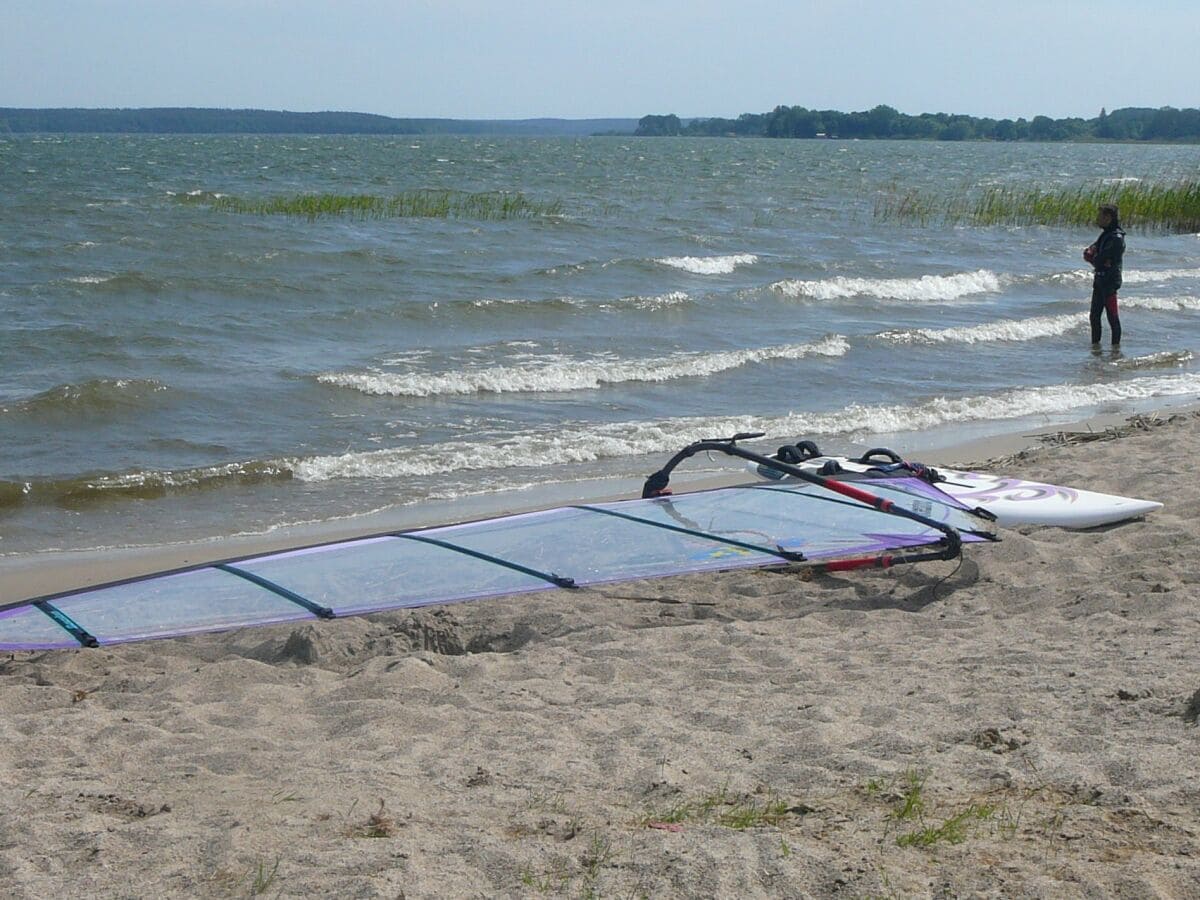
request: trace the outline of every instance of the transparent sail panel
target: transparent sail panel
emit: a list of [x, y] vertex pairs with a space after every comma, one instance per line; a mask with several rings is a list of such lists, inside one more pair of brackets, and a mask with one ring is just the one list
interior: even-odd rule
[[[216, 566], [154, 576], [50, 599], [54, 605], [102, 644], [315, 618], [305, 604], [348, 615], [549, 589], [554, 579], [571, 579], [578, 586], [684, 573], [778, 564], [790, 553], [815, 561], [940, 543], [945, 535], [934, 527], [879, 511], [811, 484], [772, 484], [580, 507], [570, 507], [414, 532], [408, 536], [384, 535], [244, 559], [229, 564], [229, 571]], [[0, 650], [76, 647], [79, 642], [41, 611], [27, 603], [0, 611]], [[956, 503], [940, 501], [936, 488], [897, 483], [861, 485], [912, 510], [965, 531], [982, 525]], [[455, 547], [440, 546], [412, 538], [440, 541]]]
[[109, 587], [54, 600], [54, 604], [103, 644], [200, 631], [220, 630], [250, 624], [261, 624], [314, 618], [313, 614], [292, 602], [233, 574], [207, 568]]
[[[715, 569], [780, 562], [777, 556], [721, 543], [709, 537], [685, 535], [587, 510], [567, 508], [491, 521], [431, 530], [424, 534], [560, 576], [571, 577], [579, 585]], [[649, 501], [629, 503], [631, 513]]]
[[76, 648], [80, 646], [79, 642], [37, 608], [25, 606], [0, 613], [0, 647], [9, 650], [58, 649]]
[[[863, 504], [817, 485], [789, 483], [785, 485], [763, 485], [743, 490], [783, 492], [806, 496], [830, 510], [825, 516], [831, 525], [858, 531], [862, 533], [908, 535], [928, 533], [939, 534], [936, 530], [900, 516], [883, 514]], [[887, 481], [853, 482], [854, 487], [891, 501], [897, 506], [962, 531], [975, 532], [990, 532], [989, 522], [971, 514], [961, 503], [918, 479], [891, 479]]]
[[935, 529], [901, 518], [901, 533], [886, 539], [854, 529], [855, 525], [890, 527], [892, 518], [858, 505], [828, 504], [799, 491], [757, 489], [725, 490], [684, 495], [636, 504], [607, 504], [602, 507], [671, 525], [686, 527], [721, 537], [799, 553], [810, 559], [871, 552], [892, 547], [930, 543], [941, 539], [942, 534]]
[[845, 479], [848, 483], [874, 494], [894, 499], [896, 494], [901, 492], [925, 498], [953, 509], [968, 511], [972, 508], [928, 482], [914, 476], [893, 476], [883, 478]]
[[547, 589], [554, 585], [543, 579], [433, 545], [392, 536], [280, 554], [237, 563], [237, 567], [265, 578], [334, 611], [339, 616], [389, 609], [414, 607], [455, 600]]
[[[850, 483], [878, 496], [885, 497], [912, 511], [921, 512], [926, 507], [904, 499], [904, 495], [927, 499], [935, 504], [934, 511], [928, 514], [932, 517], [961, 530], [973, 530], [990, 534], [994, 529], [993, 520], [973, 514], [976, 507], [946, 493], [935, 485], [915, 476], [890, 476], [885, 478], [854, 480]], [[957, 510], [964, 512], [961, 517], [937, 509], [938, 505], [952, 511]]]

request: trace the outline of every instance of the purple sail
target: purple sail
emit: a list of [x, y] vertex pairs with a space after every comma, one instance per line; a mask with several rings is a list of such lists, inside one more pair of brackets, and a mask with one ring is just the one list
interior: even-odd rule
[[[348, 616], [553, 589], [735, 568], [824, 561], [936, 545], [945, 540], [945, 531], [842, 498], [817, 485], [753, 485], [658, 498], [565, 507], [450, 526], [387, 534], [232, 560], [13, 603], [0, 608], [0, 650], [26, 650], [97, 646], [284, 622]], [[876, 493], [960, 532], [964, 540], [984, 539], [987, 535], [966, 507], [917, 479], [893, 479], [869, 485]]]

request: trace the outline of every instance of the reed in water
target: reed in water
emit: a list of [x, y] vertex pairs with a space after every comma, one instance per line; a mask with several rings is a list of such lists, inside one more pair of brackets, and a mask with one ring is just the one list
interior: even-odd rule
[[561, 201], [532, 201], [520, 193], [492, 192], [475, 193], [449, 190], [417, 190], [389, 196], [327, 193], [282, 195], [270, 197], [250, 198], [205, 192], [177, 195], [181, 202], [207, 206], [217, 211], [241, 214], [297, 216], [313, 220], [328, 217], [351, 217], [364, 219], [413, 218], [456, 218], [480, 220], [502, 220], [553, 216], [561, 213]]
[[1194, 233], [1200, 230], [1200, 179], [1187, 179], [1175, 182], [1132, 181], [1120, 185], [1096, 184], [1057, 189], [1034, 187], [992, 187], [972, 196], [936, 198], [915, 190], [894, 190], [877, 198], [874, 209], [874, 217], [880, 221], [954, 225], [1039, 225], [1063, 227], [1092, 227], [1100, 203], [1115, 203], [1120, 207], [1122, 224], [1128, 228], [1151, 232], [1172, 233]]

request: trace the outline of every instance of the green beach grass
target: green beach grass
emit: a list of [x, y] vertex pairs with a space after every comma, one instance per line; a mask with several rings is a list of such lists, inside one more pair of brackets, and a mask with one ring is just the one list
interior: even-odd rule
[[873, 216], [879, 221], [927, 224], [996, 226], [1007, 225], [1041, 225], [1055, 227], [1093, 227], [1098, 207], [1103, 203], [1117, 203], [1123, 226], [1135, 230], [1166, 233], [1200, 233], [1200, 178], [1170, 182], [1131, 181], [1119, 185], [1097, 184], [1058, 189], [1045, 189], [1037, 187], [990, 187], [980, 193], [963, 197], [937, 197], [916, 190], [902, 191], [895, 189], [877, 198]]
[[218, 212], [253, 215], [280, 215], [306, 218], [311, 221], [329, 217], [350, 217], [363, 219], [414, 218], [455, 218], [491, 221], [534, 218], [560, 215], [562, 206], [560, 201], [543, 202], [531, 200], [519, 193], [495, 192], [470, 192], [447, 190], [417, 190], [389, 196], [358, 194], [299, 194], [252, 198], [201, 192], [176, 195], [176, 199], [186, 204], [206, 206]]

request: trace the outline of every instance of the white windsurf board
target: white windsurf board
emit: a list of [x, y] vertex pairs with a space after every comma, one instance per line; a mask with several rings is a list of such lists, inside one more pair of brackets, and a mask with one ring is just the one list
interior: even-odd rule
[[[968, 506], [981, 507], [996, 516], [1001, 526], [1040, 525], [1070, 528], [1090, 528], [1144, 516], [1162, 508], [1162, 503], [1000, 475], [951, 469], [938, 466], [935, 471], [945, 480], [935, 482], [936, 487]], [[799, 467], [813, 471], [819, 470], [832, 460], [847, 473], [867, 472], [879, 464], [863, 463], [845, 458], [820, 456], [798, 463]], [[760, 477], [770, 478], [760, 471]]]

